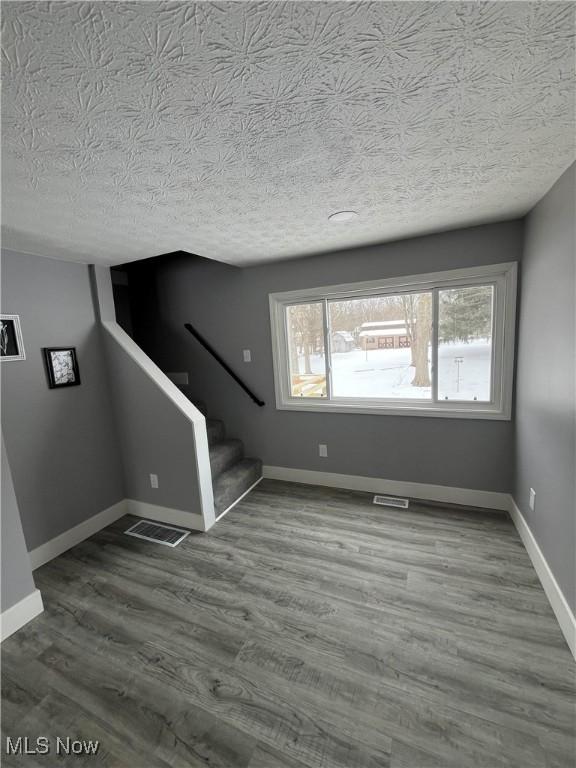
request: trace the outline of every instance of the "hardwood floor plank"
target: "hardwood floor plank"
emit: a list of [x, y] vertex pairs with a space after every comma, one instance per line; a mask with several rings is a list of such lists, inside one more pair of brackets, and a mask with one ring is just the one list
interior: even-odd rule
[[[169, 549], [123, 535], [133, 518], [125, 517], [34, 572], [46, 611], [2, 644], [3, 735], [69, 735], [103, 742], [97, 758], [73, 763], [118, 768], [470, 768], [574, 768], [576, 668], [526, 552], [507, 514], [412, 502], [407, 511], [375, 507], [369, 494], [265, 480], [207, 534], [191, 534], [178, 548]], [[4, 756], [4, 765], [63, 765], [62, 760]]]
[[399, 740], [395, 739], [392, 746], [391, 768], [460, 768], [461, 764], [458, 759], [450, 763], [445, 756], [441, 758], [435, 755], [432, 755], [424, 750], [417, 748], [410, 744], [406, 744]]
[[210, 671], [201, 669], [178, 651], [183, 649], [173, 646], [170, 651], [148, 643], [139, 654], [140, 665], [160, 684], [176, 689], [199, 704], [205, 710], [245, 732], [254, 734], [258, 740], [280, 748], [285, 754], [314, 768], [348, 768], [352, 765], [362, 768], [381, 768], [389, 766], [390, 739], [381, 733], [377, 744], [366, 746], [355, 738], [358, 724], [342, 719], [333, 724], [318, 708], [311, 712], [301, 706], [301, 702], [282, 686], [270, 690], [270, 681], [262, 681], [254, 675], [248, 676], [230, 667], [214, 667]]
[[242, 530], [227, 530], [219, 533], [219, 538], [234, 546], [251, 551], [264, 549], [280, 557], [286, 554], [310, 559], [315, 558], [318, 563], [338, 564], [343, 562], [363, 572], [379, 572], [386, 562], [402, 569], [417, 569], [437, 575], [447, 575], [454, 578], [471, 578], [487, 585], [516, 584], [532, 587], [540, 586], [537, 575], [527, 562], [519, 566], [512, 564], [505, 566], [505, 560], [495, 563], [472, 557], [450, 558], [430, 549], [427, 557], [413, 548], [384, 545], [380, 548], [370, 548], [348, 543], [348, 539], [342, 538], [339, 544], [332, 538], [312, 537], [304, 530], [300, 536], [289, 535], [278, 537], [271, 531], [254, 529], [249, 536]]
[[[490, 752], [490, 766], [508, 766], [511, 760], [523, 753], [523, 765], [538, 768], [544, 761], [544, 754], [536, 737], [526, 731], [502, 730], [498, 720], [489, 721], [471, 714], [464, 720], [460, 711], [444, 703], [447, 699], [431, 701], [403, 684], [393, 685], [376, 682], [373, 686], [363, 685], [339, 671], [331, 673], [299, 657], [290, 656], [276, 648], [272, 650], [250, 640], [237, 658], [235, 666], [250, 668], [252, 677], [265, 676], [272, 687], [271, 677], [283, 679], [285, 685], [275, 684], [278, 690], [296, 689], [300, 705], [321, 700], [324, 708], [328, 707], [332, 719], [354, 713], [368, 739], [375, 739], [377, 733], [393, 734], [449, 762], [460, 759], [464, 765], [482, 765], [481, 755]], [[512, 750], [507, 749], [509, 740], [514, 736]], [[450, 733], [450, 741], [446, 740], [446, 733]], [[498, 743], [497, 755], [493, 750]]]
[[[137, 664], [124, 662], [121, 666], [106, 656], [92, 656], [88, 662], [78, 658], [73, 645], [62, 641], [57, 648], [53, 645], [38, 660], [55, 675], [53, 685], [58, 695], [80, 703], [83, 709], [91, 713], [90, 722], [100, 724], [113, 734], [118, 742], [139, 753], [141, 764], [209, 766], [242, 768], [248, 764], [256, 741], [233, 727], [221, 728], [222, 724], [175, 688], [166, 691], [163, 687], [152, 684]], [[220, 728], [224, 739], [216, 737]]]
[[290, 758], [265, 744], [258, 744], [248, 768], [305, 768], [305, 764], [296, 761]]
[[[542, 686], [540, 676], [527, 676], [524, 670], [493, 670], [484, 657], [481, 664], [444, 653], [440, 647], [423, 654], [414, 654], [414, 648], [398, 643], [388, 649], [379, 649], [380, 659], [372, 657], [374, 668], [378, 662], [378, 676], [371, 676], [347, 658], [342, 659], [339, 668], [338, 677], [379, 692], [381, 684], [399, 689], [411, 698], [423, 698], [432, 703], [450, 702], [450, 706], [470, 714], [532, 735], [556, 733], [557, 737], [569, 739], [573, 736], [574, 718], [574, 705], [571, 686], [567, 679], [558, 679], [547, 688]], [[285, 660], [289, 679], [298, 676], [304, 664], [312, 665], [320, 679], [334, 667], [334, 657], [312, 642], [304, 646], [284, 637], [271, 639], [257, 635], [245, 643], [235, 663], [268, 664], [272, 672]]]

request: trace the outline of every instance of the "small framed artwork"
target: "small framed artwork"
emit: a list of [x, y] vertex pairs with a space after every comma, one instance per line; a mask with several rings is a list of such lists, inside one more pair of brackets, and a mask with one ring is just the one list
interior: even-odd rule
[[55, 348], [43, 348], [45, 358], [50, 388], [57, 388], [62, 387], [75, 386], [80, 384], [80, 377], [76, 354], [76, 349], [73, 347], [59, 347]]
[[19, 316], [11, 314], [0, 314], [0, 360], [4, 361], [25, 360], [25, 354]]

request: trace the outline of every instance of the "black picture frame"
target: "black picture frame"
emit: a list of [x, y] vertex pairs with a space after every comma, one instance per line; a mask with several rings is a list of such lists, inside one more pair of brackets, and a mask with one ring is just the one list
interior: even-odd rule
[[75, 347], [52, 347], [43, 349], [48, 378], [48, 384], [51, 389], [64, 387], [77, 386], [81, 383], [77, 358]]

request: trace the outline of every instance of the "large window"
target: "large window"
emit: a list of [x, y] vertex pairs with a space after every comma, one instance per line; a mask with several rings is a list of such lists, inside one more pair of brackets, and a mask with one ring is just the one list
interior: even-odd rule
[[504, 264], [367, 283], [336, 286], [271, 295], [270, 300], [274, 352], [277, 408], [303, 410], [337, 410], [372, 413], [396, 413], [475, 418], [510, 418], [515, 320], [516, 264]]

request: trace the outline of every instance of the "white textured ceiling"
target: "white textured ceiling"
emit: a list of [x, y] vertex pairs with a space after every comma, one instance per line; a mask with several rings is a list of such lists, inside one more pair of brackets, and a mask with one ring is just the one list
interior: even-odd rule
[[[574, 4], [551, 2], [272, 2], [268, 3], [142, 2], [41, 2], [3, 2], [3, 245], [16, 250], [88, 262], [119, 263], [181, 249], [231, 263], [251, 263], [369, 243], [524, 214], [574, 159]], [[327, 215], [341, 209], [354, 209], [361, 215], [348, 224], [328, 224]]]

